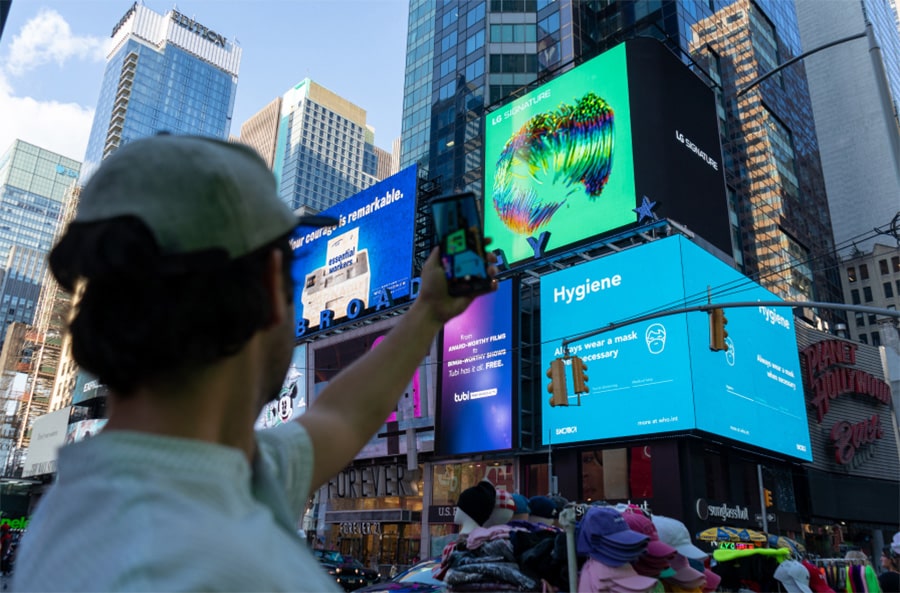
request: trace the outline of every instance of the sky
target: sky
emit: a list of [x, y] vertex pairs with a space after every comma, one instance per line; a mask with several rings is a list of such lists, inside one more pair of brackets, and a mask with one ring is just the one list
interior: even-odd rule
[[[143, 4], [161, 14], [174, 8], [241, 45], [242, 55], [231, 133], [238, 136], [241, 124], [274, 99], [307, 77], [367, 111], [367, 123], [375, 129], [375, 144], [388, 150], [401, 131], [401, 123], [408, 7], [408, 0], [204, 0], [143, 0]], [[79, 161], [83, 160], [109, 47], [111, 30], [132, 4], [133, 0], [14, 0], [0, 42], [0, 154], [17, 138]]]

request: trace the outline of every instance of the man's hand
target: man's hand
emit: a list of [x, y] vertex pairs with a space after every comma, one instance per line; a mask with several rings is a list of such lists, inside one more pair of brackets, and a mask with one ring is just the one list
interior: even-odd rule
[[[435, 247], [422, 268], [420, 291], [416, 299], [416, 303], [422, 302], [422, 305], [429, 306], [433, 320], [442, 325], [465, 310], [476, 297], [464, 296], [455, 297], [448, 294], [448, 286], [445, 271], [440, 261], [439, 248]], [[492, 279], [499, 271], [495, 265], [497, 258], [493, 253], [488, 252], [487, 257], [489, 263], [488, 272]], [[498, 284], [495, 278], [492, 283], [492, 291], [496, 290]], [[486, 240], [485, 244], [489, 244], [490, 240]]]

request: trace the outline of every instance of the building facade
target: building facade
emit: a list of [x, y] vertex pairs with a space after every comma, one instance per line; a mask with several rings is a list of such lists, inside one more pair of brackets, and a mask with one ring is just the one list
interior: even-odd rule
[[66, 192], [79, 176], [81, 168], [80, 162], [17, 139], [0, 157], [0, 203], [2, 207], [0, 214], [0, 260], [2, 267], [2, 280], [0, 284], [0, 329], [4, 335], [10, 322], [32, 323], [34, 317], [45, 269], [45, 263], [64, 204]]
[[366, 110], [307, 78], [282, 95], [280, 114], [277, 122], [273, 170], [278, 181], [281, 198], [293, 210], [303, 207], [317, 211], [321, 211], [376, 183], [379, 159], [374, 146], [374, 132], [366, 125]]
[[[484, 115], [515, 97], [634, 36], [659, 38], [716, 92], [733, 242], [732, 255], [744, 272], [783, 297], [839, 301], [840, 294], [829, 214], [805, 75], [800, 65], [738, 97], [738, 91], [762, 74], [802, 52], [793, 2], [734, 0], [670, 2], [551, 2], [544, 0], [486, 0], [482, 2], [446, 2], [434, 7], [411, 1], [401, 163], [424, 162], [428, 177], [447, 190], [465, 189], [481, 192], [484, 181], [482, 136]], [[428, 68], [428, 36], [432, 36], [430, 101], [425, 96], [423, 71]]]
[[[844, 281], [844, 299], [846, 303], [884, 309], [897, 309], [897, 305], [900, 301], [900, 249], [880, 243], [875, 243], [869, 253], [858, 251], [847, 256], [841, 263], [841, 270]], [[854, 312], [848, 322], [848, 337], [852, 340], [875, 346], [882, 346], [881, 328], [884, 323], [893, 322], [890, 318], [872, 313]]]
[[892, 13], [883, 0], [868, 0], [864, 2], [842, 2], [826, 5], [808, 0], [797, 0], [797, 10], [804, 50], [808, 51], [827, 43], [864, 32], [870, 22], [874, 44], [881, 49], [874, 52], [866, 37], [840, 44], [805, 59], [827, 193], [835, 239], [835, 246], [840, 255], [847, 255], [852, 251], [870, 252], [879, 239], [873, 228], [886, 228], [900, 211], [900, 129], [897, 118], [900, 111], [900, 37]]
[[85, 157], [85, 175], [89, 175], [103, 159], [124, 143], [161, 132], [177, 134], [195, 134], [227, 139], [230, 132], [242, 49], [230, 39], [174, 9], [160, 14], [136, 2], [112, 29], [113, 46], [108, 57]]

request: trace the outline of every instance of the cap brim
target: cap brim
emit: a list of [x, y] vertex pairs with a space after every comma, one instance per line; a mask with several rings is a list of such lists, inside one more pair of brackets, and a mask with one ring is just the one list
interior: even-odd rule
[[692, 544], [687, 543], [676, 547], [677, 552], [690, 559], [699, 560], [705, 559], [710, 555]]
[[665, 559], [670, 558], [676, 554], [677, 550], [671, 546], [660, 540], [651, 540], [648, 544], [646, 551], [647, 555], [652, 557]]
[[603, 538], [615, 544], [629, 548], [645, 546], [650, 539], [649, 536], [643, 534], [629, 529], [602, 535]]
[[338, 226], [339, 220], [336, 218], [328, 216], [316, 215], [303, 215], [297, 217], [297, 225], [300, 226], [323, 227]]

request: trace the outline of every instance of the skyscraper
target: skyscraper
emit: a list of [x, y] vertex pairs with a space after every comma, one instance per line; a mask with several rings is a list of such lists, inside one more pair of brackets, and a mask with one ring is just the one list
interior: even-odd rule
[[162, 15], [141, 4], [134, 3], [112, 30], [113, 48], [109, 54], [85, 157], [85, 175], [89, 175], [99, 162], [122, 144], [163, 131], [172, 133], [196, 134], [226, 139], [229, 135], [242, 50], [232, 40], [174, 9]]
[[[252, 146], [270, 163], [278, 180], [281, 199], [293, 210], [303, 207], [316, 211], [321, 211], [379, 181], [379, 163], [391, 160], [388, 152], [374, 147], [374, 131], [366, 124], [366, 110], [307, 78], [268, 105], [242, 125], [240, 140]], [[274, 111], [280, 104], [280, 112]]]
[[[840, 285], [835, 271], [832, 235], [807, 85], [802, 65], [794, 66], [739, 97], [742, 86], [801, 52], [794, 2], [734, 0], [667, 2], [553, 2], [546, 0], [486, 0], [482, 2], [449, 1], [438, 4], [410, 1], [401, 167], [414, 161], [426, 165], [429, 177], [444, 188], [481, 190], [483, 182], [483, 115], [504, 102], [635, 36], [659, 38], [716, 92], [735, 258], [746, 274], [758, 277], [763, 285], [784, 297], [841, 301]], [[423, 81], [430, 64], [431, 84]]]
[[[868, 0], [861, 2], [820, 3], [808, 0], [797, 0], [798, 16], [804, 49], [808, 51], [827, 43], [865, 32], [867, 22], [871, 23], [874, 40], [881, 50], [873, 53], [865, 37], [835, 46], [805, 58], [826, 186], [836, 245], [842, 256], [870, 253], [878, 240], [872, 228], [887, 226], [900, 210], [900, 130], [897, 118], [900, 107], [900, 34], [896, 27], [894, 14], [883, 0]], [[889, 244], [893, 240], [882, 236], [881, 244]]]
[[0, 340], [4, 339], [7, 326], [12, 322], [32, 323], [45, 269], [45, 259], [51, 245], [67, 189], [74, 183], [80, 172], [81, 164], [71, 159], [17, 139], [0, 157], [0, 272], [2, 276], [0, 283]]

